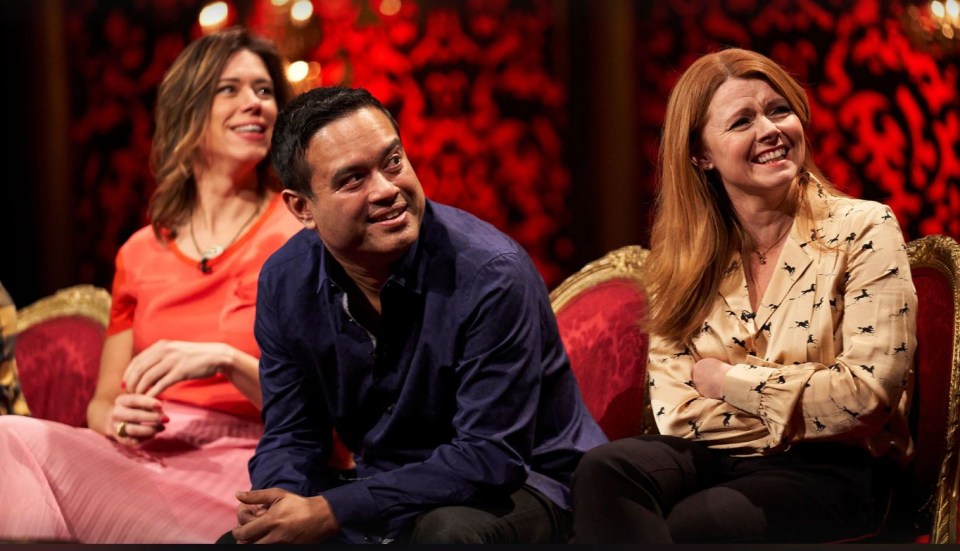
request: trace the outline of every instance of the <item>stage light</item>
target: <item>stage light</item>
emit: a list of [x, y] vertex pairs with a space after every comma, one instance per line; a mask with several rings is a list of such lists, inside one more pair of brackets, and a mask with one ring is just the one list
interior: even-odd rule
[[227, 3], [223, 1], [217, 1], [205, 5], [201, 10], [198, 17], [198, 21], [205, 34], [217, 31], [223, 27], [228, 19], [229, 13], [229, 7]]

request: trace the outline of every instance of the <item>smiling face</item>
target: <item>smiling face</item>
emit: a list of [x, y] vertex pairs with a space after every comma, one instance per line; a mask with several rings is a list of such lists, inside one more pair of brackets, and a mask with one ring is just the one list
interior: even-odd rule
[[240, 50], [229, 58], [219, 78], [210, 113], [200, 148], [208, 166], [223, 162], [253, 167], [267, 156], [278, 111], [273, 84], [266, 66], [258, 55], [248, 50]]
[[304, 159], [311, 168], [311, 198], [289, 189], [283, 192], [288, 207], [307, 228], [316, 230], [325, 246], [344, 267], [357, 266], [373, 270], [384, 269], [401, 257], [417, 239], [425, 207], [425, 199], [420, 182], [406, 156], [398, 134], [389, 120], [378, 108], [365, 107], [326, 124], [310, 139]]
[[703, 151], [696, 161], [703, 170], [716, 170], [733, 202], [748, 195], [777, 198], [787, 191], [803, 165], [805, 144], [802, 123], [785, 99], [764, 80], [731, 78], [720, 85], [710, 102], [702, 135]]

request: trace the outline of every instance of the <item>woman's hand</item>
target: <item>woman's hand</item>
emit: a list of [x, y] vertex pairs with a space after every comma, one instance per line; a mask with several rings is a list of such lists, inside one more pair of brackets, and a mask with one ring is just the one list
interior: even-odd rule
[[713, 358], [703, 358], [694, 364], [692, 372], [692, 379], [698, 392], [705, 397], [718, 399], [722, 397], [723, 383], [726, 372], [732, 369], [732, 365]]
[[127, 392], [154, 397], [170, 386], [178, 382], [191, 379], [200, 379], [212, 376], [223, 366], [230, 364], [234, 348], [222, 343], [207, 343], [165, 340], [160, 340], [144, 350], [133, 358], [123, 374], [123, 382]]
[[107, 418], [106, 426], [101, 429], [102, 433], [110, 435], [121, 444], [128, 445], [137, 445], [154, 437], [165, 429], [165, 423], [170, 420], [163, 412], [160, 400], [149, 396], [133, 394], [120, 394], [116, 398]]

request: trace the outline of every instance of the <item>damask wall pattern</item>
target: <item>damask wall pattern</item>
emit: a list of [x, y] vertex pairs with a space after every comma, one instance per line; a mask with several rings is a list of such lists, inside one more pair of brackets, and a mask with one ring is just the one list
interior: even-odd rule
[[157, 90], [164, 74], [189, 40], [200, 4], [198, 0], [174, 0], [123, 2], [100, 2], [96, 0], [69, 0], [64, 10], [64, 18], [71, 99], [68, 135], [74, 177], [75, 217], [78, 280], [110, 288], [114, 269], [113, 260], [119, 246], [135, 231], [147, 223], [145, 211], [154, 183], [147, 163], [153, 131], [153, 110]]
[[[569, 171], [564, 161], [562, 136], [566, 110], [566, 88], [557, 73], [552, 1], [469, 0], [465, 2], [402, 2], [400, 12], [385, 16], [378, 0], [327, 0], [315, 2], [315, 22], [292, 38], [290, 29], [276, 24], [270, 1], [237, 2], [245, 12], [244, 21], [252, 30], [273, 38], [287, 52], [321, 63], [321, 85], [365, 86], [393, 112], [400, 124], [403, 141], [428, 197], [470, 211], [510, 234], [529, 252], [548, 285], [556, 285], [570, 269], [565, 264], [573, 254], [568, 225]], [[70, 60], [77, 92], [70, 131], [78, 182], [80, 242], [92, 246], [81, 267], [83, 280], [109, 284], [116, 247], [146, 221], [142, 216], [153, 185], [147, 166], [155, 92], [164, 71], [197, 30], [192, 22], [202, 3], [190, 0], [167, 0], [163, 2], [76, 2], [69, 12]]]
[[911, 3], [878, 0], [673, 0], [666, 2], [635, 2], [634, 7], [637, 24], [635, 51], [641, 95], [636, 118], [646, 153], [654, 156], [668, 93], [682, 70], [701, 54], [731, 45], [757, 50], [782, 64], [804, 85], [811, 103], [812, 127], [808, 135], [816, 163], [840, 189], [854, 196], [886, 202], [892, 208], [909, 239], [940, 232], [960, 240], [960, 106], [956, 58], [910, 36], [907, 8]]
[[[350, 1], [335, 0], [317, 3], [320, 26], [315, 46], [307, 54], [308, 59], [320, 62], [323, 86], [343, 84], [366, 87], [393, 112], [400, 126], [405, 147], [429, 198], [468, 210], [505, 231], [526, 248], [548, 284], [557, 284], [573, 251], [567, 230], [570, 177], [563, 155], [562, 135], [566, 111], [566, 87], [558, 75], [553, 1], [472, 0], [437, 2], [402, 2], [398, 13], [384, 16], [381, 0]], [[285, 32], [272, 29], [262, 12], [276, 8], [263, 1], [251, 18], [251, 27], [283, 44]]]
[[[405, 144], [429, 197], [475, 212], [513, 236], [528, 250], [550, 287], [572, 270], [571, 189], [591, 182], [570, 182], [571, 152], [564, 147], [568, 116], [581, 107], [569, 104], [572, 87], [592, 86], [590, 82], [563, 82], [564, 48], [589, 48], [588, 44], [564, 44], [556, 17], [572, 5], [562, 0], [404, 0], [398, 13], [384, 16], [381, 0], [314, 0], [316, 22], [296, 45], [307, 59], [321, 62], [321, 83], [360, 85], [369, 88], [398, 116]], [[956, 57], [930, 50], [910, 39], [904, 17], [908, 1], [864, 0], [636, 0], [626, 12], [633, 17], [633, 65], [623, 68], [635, 77], [636, 132], [641, 139], [639, 185], [654, 189], [653, 168], [667, 95], [680, 72], [701, 54], [730, 44], [755, 49], [782, 63], [806, 86], [814, 116], [809, 134], [816, 162], [841, 189], [853, 195], [889, 203], [910, 238], [941, 232], [960, 239], [960, 127]], [[165, 70], [197, 30], [195, 20], [201, 0], [131, 0], [123, 2], [67, 0], [64, 8], [71, 101], [68, 131], [75, 182], [78, 281], [109, 285], [116, 248], [145, 221], [144, 210], [153, 185], [147, 166], [155, 92]], [[236, 0], [248, 25], [286, 45], [284, 32], [269, 15], [269, 0]]]

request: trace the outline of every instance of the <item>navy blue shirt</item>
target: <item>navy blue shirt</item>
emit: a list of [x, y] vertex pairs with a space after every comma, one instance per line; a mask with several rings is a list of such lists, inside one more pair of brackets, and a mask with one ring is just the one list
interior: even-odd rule
[[[266, 262], [260, 274], [255, 332], [262, 353], [260, 366], [265, 432], [249, 465], [253, 488], [281, 487], [305, 496], [325, 495], [348, 540], [362, 540], [361, 534], [395, 535], [419, 513], [444, 505], [487, 502], [507, 496], [526, 483], [561, 506], [569, 508], [569, 480], [583, 452], [607, 440], [584, 406], [565, 353], [543, 281], [525, 251], [502, 232], [464, 211], [428, 201], [419, 237], [381, 290], [381, 317], [377, 328], [364, 327], [353, 318], [345, 291], [347, 276], [313, 231], [304, 230], [294, 236]], [[357, 478], [345, 483], [327, 466], [333, 427], [356, 456]]]

